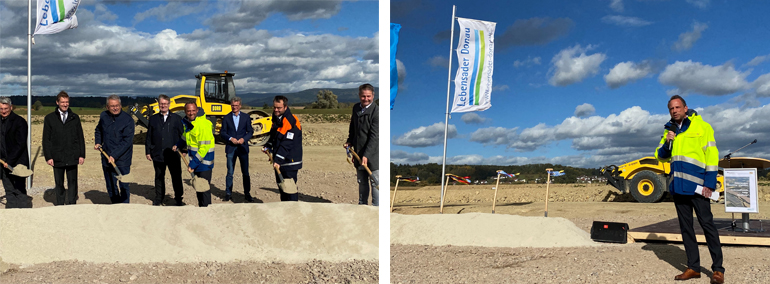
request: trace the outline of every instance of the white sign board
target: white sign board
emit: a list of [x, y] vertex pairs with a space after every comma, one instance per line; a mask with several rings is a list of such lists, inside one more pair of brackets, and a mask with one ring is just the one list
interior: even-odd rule
[[725, 212], [730, 213], [758, 213], [758, 198], [757, 169], [753, 168], [733, 168], [735, 169], [724, 168], [724, 180]]

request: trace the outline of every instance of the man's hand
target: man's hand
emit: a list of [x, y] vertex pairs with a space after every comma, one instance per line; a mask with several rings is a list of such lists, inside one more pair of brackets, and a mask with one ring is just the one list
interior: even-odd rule
[[364, 156], [363, 158], [362, 156], [362, 165], [366, 165], [368, 168], [368, 158]]
[[95, 144], [94, 149], [95, 150], [100, 150], [98, 149], [102, 146], [99, 144]]
[[713, 189], [707, 187], [703, 187], [703, 192], [702, 192], [704, 197], [711, 198], [711, 196], [714, 191]]
[[111, 156], [109, 156], [108, 161], [110, 163], [114, 163], [115, 159]]
[[673, 131], [668, 131], [666, 138], [666, 141], [669, 142], [673, 140], [676, 136], [676, 133]]
[[187, 170], [189, 173], [193, 173], [195, 171], [191, 168], [189, 166]]
[[277, 170], [280, 171], [280, 165], [276, 163], [273, 163], [273, 167]]
[[152, 159], [150, 154], [147, 154], [146, 157], [148, 161], [152, 161]]
[[241, 138], [237, 140], [238, 144], [244, 144], [244, 140], [245, 139]]
[[50, 159], [46, 161], [49, 166], [53, 166], [53, 159]]
[[238, 140], [233, 137], [232, 136], [229, 140], [230, 142], [234, 144], [238, 144]]
[[84, 163], [84, 157], [79, 157], [78, 163], [80, 164], [78, 165], [83, 165]]
[[344, 143], [343, 148], [344, 148], [348, 149], [346, 148], [350, 147], [350, 143]]

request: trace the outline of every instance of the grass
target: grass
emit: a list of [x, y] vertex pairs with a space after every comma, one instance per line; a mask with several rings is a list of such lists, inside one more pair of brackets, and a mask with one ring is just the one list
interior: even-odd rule
[[[100, 108], [74, 107], [69, 107], [72, 111], [79, 115], [98, 115], [106, 109]], [[32, 110], [31, 114], [34, 116], [38, 115], [43, 116], [52, 112], [57, 108], [54, 106], [44, 106], [37, 110]], [[15, 107], [14, 112], [19, 115], [26, 117], [27, 111], [26, 107]]]
[[[290, 106], [292, 114], [352, 114], [352, 108], [334, 109], [315, 109], [295, 108]], [[257, 108], [255, 109], [262, 110], [268, 113], [272, 113], [272, 108], [267, 109]]]

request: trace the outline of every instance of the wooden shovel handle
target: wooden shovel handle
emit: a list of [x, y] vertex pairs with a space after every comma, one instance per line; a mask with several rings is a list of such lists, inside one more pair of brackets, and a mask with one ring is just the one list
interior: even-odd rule
[[189, 163], [186, 158], [184, 154], [183, 156], [180, 151], [177, 148], [177, 152], [180, 156], [184, 162], [187, 168], [188, 166], [189, 168]]
[[367, 165], [363, 164], [360, 158], [355, 152], [352, 146], [348, 148], [350, 148], [350, 152], [357, 161], [363, 166], [370, 176], [372, 175], [372, 173], [370, 169], [369, 169]]
[[[108, 162], [110, 157], [102, 148], [103, 147], [99, 147], [99, 151], [108, 159]], [[111, 165], [116, 169], [117, 169], [117, 167], [115, 163], [114, 162], [110, 162]]]
[[4, 167], [8, 168], [8, 164], [4, 161], [1, 159], [0, 160], [0, 165], [1, 163]]

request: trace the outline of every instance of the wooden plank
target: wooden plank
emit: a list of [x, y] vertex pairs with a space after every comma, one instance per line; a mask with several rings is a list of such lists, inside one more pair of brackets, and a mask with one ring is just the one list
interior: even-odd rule
[[[682, 242], [681, 233], [679, 227], [678, 219], [675, 218], [670, 220], [665, 221], [633, 229], [629, 231], [628, 235], [636, 241], [648, 240], [652, 241], [675, 242]], [[732, 219], [715, 219], [715, 224], [718, 229], [721, 244], [747, 245], [766, 246], [770, 246], [770, 231], [745, 233], [743, 232], [737, 232], [730, 230]], [[698, 243], [706, 243], [705, 237], [697, 220], [693, 222], [696, 235], [696, 239]], [[751, 220], [750, 224], [752, 229], [760, 229], [760, 220]], [[762, 224], [770, 224], [767, 220], [761, 220]], [[736, 220], [739, 228], [741, 227], [740, 220]]]

